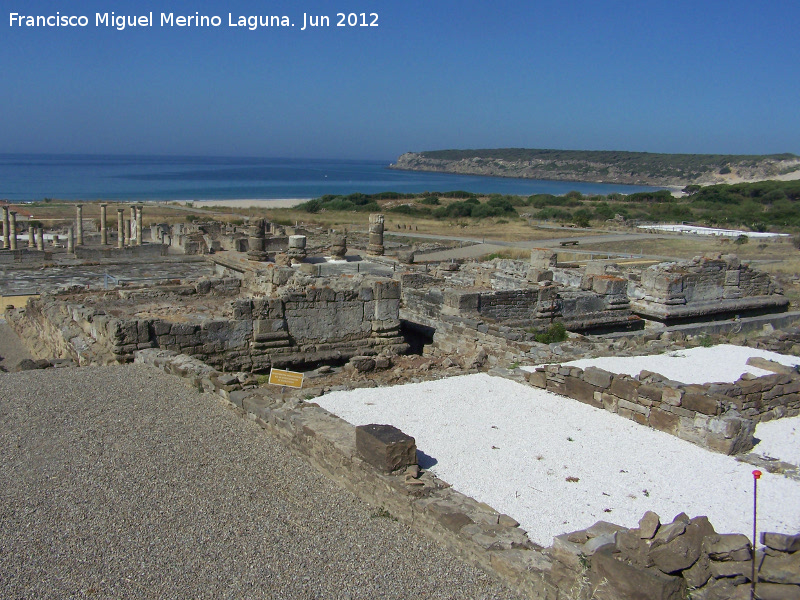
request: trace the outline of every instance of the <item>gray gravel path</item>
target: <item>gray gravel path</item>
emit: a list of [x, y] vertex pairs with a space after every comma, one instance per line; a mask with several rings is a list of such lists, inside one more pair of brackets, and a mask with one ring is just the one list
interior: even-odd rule
[[177, 380], [145, 365], [56, 369], [0, 374], [0, 598], [274, 598], [279, 599], [346, 598], [517, 598], [483, 573], [455, 559], [452, 555], [334, 485], [252, 423], [238, 417], [210, 397], [189, 391]]
[[5, 320], [0, 317], [0, 371], [11, 371], [22, 359], [32, 359], [31, 355]]

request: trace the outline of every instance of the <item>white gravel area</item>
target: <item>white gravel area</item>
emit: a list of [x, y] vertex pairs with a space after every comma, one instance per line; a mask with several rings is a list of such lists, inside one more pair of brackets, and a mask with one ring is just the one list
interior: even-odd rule
[[759, 441], [755, 447], [753, 452], [765, 457], [777, 459], [800, 467], [800, 417], [793, 417], [759, 423], [756, 428], [755, 437]]
[[[752, 534], [753, 467], [593, 407], [501, 378], [478, 374], [394, 387], [361, 389], [322, 396], [315, 401], [353, 424], [388, 423], [415, 437], [418, 449], [436, 461], [431, 470], [458, 490], [516, 518], [537, 544], [550, 545], [555, 535], [588, 527], [601, 519], [634, 528], [646, 510], [653, 510], [667, 521], [683, 511], [692, 516], [707, 515], [718, 532]], [[800, 482], [766, 472], [759, 483], [759, 530], [792, 533], [800, 533]]]
[[[712, 382], [734, 382], [745, 372], [760, 376], [770, 374], [770, 371], [746, 365], [748, 357], [760, 357], [787, 365], [800, 365], [800, 358], [754, 348], [724, 344], [711, 347], [698, 347], [656, 355], [628, 357], [603, 357], [576, 360], [562, 364], [584, 368], [592, 366], [615, 373], [636, 376], [643, 370], [651, 371], [680, 382], [690, 384], [700, 384]], [[524, 366], [523, 370], [534, 371], [536, 366]]]

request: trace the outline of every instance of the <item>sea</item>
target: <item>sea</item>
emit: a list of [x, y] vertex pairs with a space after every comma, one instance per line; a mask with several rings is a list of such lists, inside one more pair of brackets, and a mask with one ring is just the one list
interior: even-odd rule
[[573, 190], [586, 194], [634, 193], [658, 188], [585, 182], [565, 182], [392, 170], [388, 168], [390, 160], [357, 160], [175, 156], [67, 155], [0, 154], [0, 199], [16, 203], [48, 199], [59, 200], [116, 200], [157, 201], [254, 199], [309, 199], [326, 195], [369, 194], [388, 191], [407, 193], [465, 191], [482, 194], [498, 193], [524, 196], [542, 193], [561, 195]]

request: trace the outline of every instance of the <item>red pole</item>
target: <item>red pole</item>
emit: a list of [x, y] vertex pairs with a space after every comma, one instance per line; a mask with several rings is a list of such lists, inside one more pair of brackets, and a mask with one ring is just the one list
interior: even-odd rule
[[755, 470], [752, 472], [754, 480], [753, 509], [753, 527], [752, 556], [751, 581], [750, 600], [755, 600], [756, 575], [756, 545], [757, 523], [757, 483], [763, 472]]

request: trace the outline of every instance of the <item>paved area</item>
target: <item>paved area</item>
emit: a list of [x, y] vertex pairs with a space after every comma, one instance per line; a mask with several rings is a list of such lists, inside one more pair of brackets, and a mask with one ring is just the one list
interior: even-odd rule
[[190, 279], [214, 275], [214, 266], [202, 257], [181, 257], [155, 258], [151, 260], [119, 261], [103, 261], [93, 264], [87, 264], [77, 260], [60, 257], [50, 266], [46, 268], [36, 265], [25, 268], [17, 266], [0, 268], [0, 295], [25, 294], [37, 294], [75, 285], [100, 289], [107, 285], [113, 287], [117, 281], [144, 281], [149, 284], [166, 279]]
[[516, 597], [480, 571], [467, 566], [442, 549], [331, 483], [253, 424], [234, 415], [213, 398], [187, 390], [179, 380], [143, 365], [52, 369], [0, 375], [0, 598], [266, 598], [287, 599], [424, 598], [504, 599]]
[[31, 355], [5, 320], [0, 317], [0, 372], [13, 370], [20, 361], [24, 359], [32, 359]]

